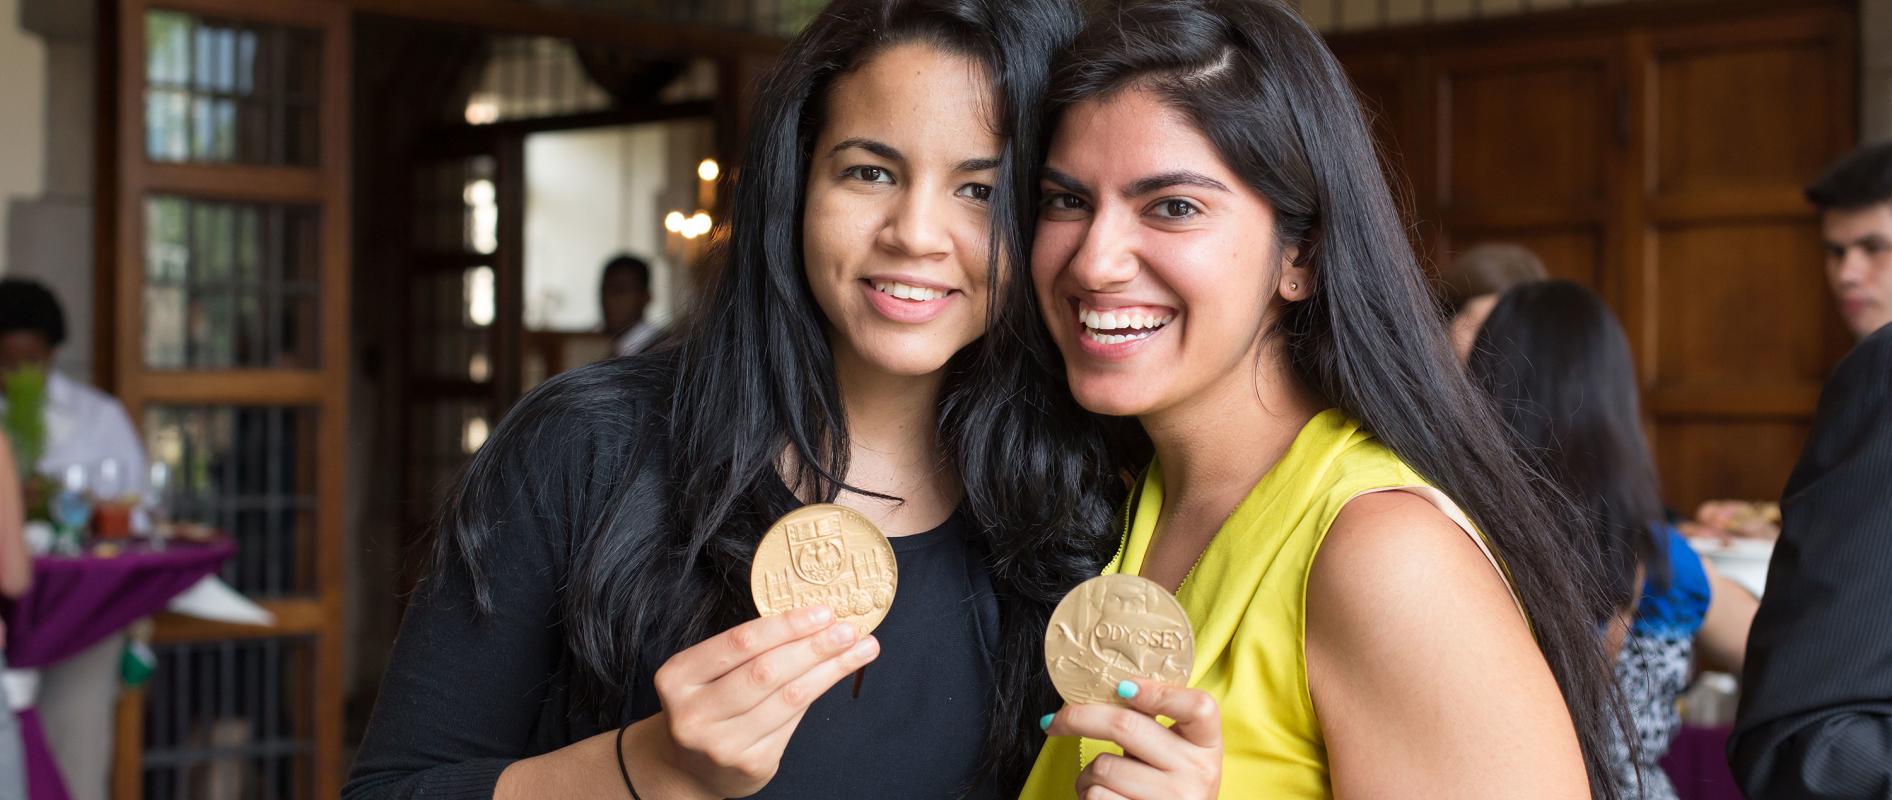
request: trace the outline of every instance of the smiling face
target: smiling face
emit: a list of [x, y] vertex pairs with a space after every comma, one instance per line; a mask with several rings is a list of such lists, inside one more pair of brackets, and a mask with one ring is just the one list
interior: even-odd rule
[[925, 43], [894, 45], [854, 71], [837, 78], [829, 90], [826, 119], [810, 159], [803, 224], [805, 273], [813, 294], [831, 327], [830, 341], [838, 362], [862, 362], [874, 371], [914, 377], [939, 372], [956, 352], [982, 335], [987, 325], [989, 202], [1002, 145], [991, 117], [991, 88], [978, 63]]
[[1032, 277], [1051, 333], [1063, 354], [1073, 395], [1089, 410], [1119, 416], [1150, 416], [1232, 390], [1249, 391], [1255, 384], [1263, 335], [1283, 301], [1305, 299], [1311, 291], [1309, 270], [1294, 265], [1276, 241], [1272, 205], [1224, 164], [1211, 143], [1184, 117], [1147, 90], [1131, 88], [1069, 108], [1056, 132], [1044, 172], [1042, 209], [1033, 252]]

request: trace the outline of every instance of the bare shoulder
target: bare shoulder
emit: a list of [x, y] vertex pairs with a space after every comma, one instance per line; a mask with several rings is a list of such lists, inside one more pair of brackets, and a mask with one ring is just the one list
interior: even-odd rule
[[1428, 500], [1406, 491], [1382, 491], [1351, 499], [1334, 520], [1313, 564], [1309, 581], [1309, 606], [1337, 613], [1320, 615], [1345, 622], [1359, 613], [1361, 622], [1372, 624], [1386, 620], [1388, 614], [1417, 614], [1474, 611], [1464, 604], [1483, 605], [1517, 614], [1504, 579], [1469, 533]]
[[1305, 650], [1309, 688], [1327, 744], [1336, 793], [1369, 796], [1582, 797], [1588, 789], [1575, 731], [1556, 684], [1505, 581], [1466, 531], [1422, 496], [1392, 490], [1355, 498], [1337, 515], [1311, 569], [1307, 593]]

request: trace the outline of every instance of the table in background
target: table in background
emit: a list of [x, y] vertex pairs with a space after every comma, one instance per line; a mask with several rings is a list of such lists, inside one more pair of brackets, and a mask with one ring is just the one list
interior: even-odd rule
[[[6, 624], [6, 652], [8, 669], [37, 669], [51, 666], [121, 631], [135, 621], [163, 611], [170, 600], [217, 570], [235, 551], [234, 542], [221, 538], [202, 543], [175, 541], [158, 551], [141, 541], [122, 544], [123, 550], [115, 555], [41, 556], [34, 558], [32, 587], [18, 600], [1, 608]], [[35, 708], [18, 711], [27, 768], [28, 796], [34, 800], [65, 800], [68, 796]]]
[[1660, 763], [1676, 789], [1679, 800], [1743, 800], [1743, 796], [1736, 783], [1727, 761], [1726, 748], [1731, 730], [1730, 726], [1694, 727], [1684, 725]]

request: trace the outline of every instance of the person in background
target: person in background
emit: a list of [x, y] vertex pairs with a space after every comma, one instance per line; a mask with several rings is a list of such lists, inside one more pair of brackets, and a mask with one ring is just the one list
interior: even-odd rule
[[627, 254], [619, 254], [606, 263], [600, 283], [600, 300], [604, 331], [612, 339], [612, 355], [621, 357], [638, 354], [649, 348], [663, 331], [645, 320], [645, 312], [651, 298], [650, 288], [651, 266], [643, 259]]
[[1844, 159], [1808, 190], [1808, 198], [1821, 209], [1829, 278], [1848, 325], [1862, 339], [1836, 369], [1822, 393], [1812, 429], [1781, 500], [1781, 533], [1770, 564], [1766, 589], [1748, 646], [1741, 700], [1728, 752], [1733, 773], [1748, 797], [1847, 798], [1892, 796], [1892, 595], [1885, 588], [1892, 575], [1892, 397], [1892, 287], [1892, 144], [1865, 148]]
[[[48, 288], [29, 279], [0, 279], [0, 375], [10, 375], [26, 366], [41, 369], [46, 376], [45, 447], [36, 465], [38, 474], [57, 477], [72, 465], [82, 466], [95, 481], [104, 462], [113, 462], [123, 493], [135, 493], [142, 484], [146, 466], [143, 448], [123, 405], [109, 395], [71, 379], [52, 367], [56, 352], [66, 339], [65, 317], [59, 302]], [[51, 747], [74, 800], [103, 800], [107, 795], [122, 642], [118, 636], [108, 639], [42, 672], [37, 706]]]
[[[1824, 175], [1804, 190], [1806, 198], [1820, 213], [1826, 278], [1844, 322], [1855, 337], [1861, 340], [1892, 322], [1892, 141], [1862, 147], [1830, 166]], [[1780, 509], [1775, 504], [1730, 500], [1705, 502], [1698, 510], [1692, 528], [1701, 534], [1730, 538], [1776, 539], [1780, 533]]]
[[1473, 341], [1500, 294], [1517, 285], [1546, 279], [1549, 275], [1541, 260], [1530, 250], [1517, 244], [1493, 242], [1476, 245], [1457, 257], [1442, 273], [1446, 298], [1452, 315], [1450, 331], [1454, 348], [1462, 362], [1467, 359]]
[[46, 447], [36, 466], [38, 473], [56, 477], [70, 465], [81, 465], [94, 474], [106, 460], [113, 461], [128, 493], [137, 490], [145, 470], [145, 456], [137, 433], [123, 405], [110, 395], [68, 377], [53, 367], [54, 356], [66, 337], [65, 319], [60, 303], [47, 287], [28, 279], [0, 279], [0, 375], [9, 375], [26, 366], [41, 369], [46, 374]]
[[1820, 212], [1826, 277], [1844, 321], [1856, 338], [1863, 339], [1892, 321], [1892, 141], [1861, 148], [1832, 165], [1824, 175], [1804, 191], [1807, 198]]
[[[23, 495], [10, 443], [0, 434], [0, 600], [9, 601], [19, 599], [30, 587], [32, 574], [30, 557], [24, 535]], [[25, 763], [20, 733], [4, 686], [0, 684], [0, 800], [26, 800]], [[4, 620], [0, 620], [0, 674], [6, 671], [5, 647], [6, 631]]]
[[1609, 627], [1616, 676], [1640, 743], [1635, 753], [1619, 735], [1612, 742], [1617, 784], [1623, 796], [1662, 800], [1677, 794], [1657, 763], [1681, 728], [1676, 700], [1689, 685], [1696, 661], [1706, 668], [1738, 673], [1757, 600], [1702, 560], [1675, 529], [1665, 523], [1654, 462], [1642, 430], [1637, 381], [1626, 336], [1615, 317], [1595, 293], [1568, 281], [1545, 281], [1516, 286], [1499, 297], [1477, 335], [1468, 366], [1471, 375], [1492, 397], [1538, 468], [1587, 510], [1593, 538], [1582, 548], [1596, 558], [1590, 568], [1604, 580], [1619, 604], [1621, 624]]

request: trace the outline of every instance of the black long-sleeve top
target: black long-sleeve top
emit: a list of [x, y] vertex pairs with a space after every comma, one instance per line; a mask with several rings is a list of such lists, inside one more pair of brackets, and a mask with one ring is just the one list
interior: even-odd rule
[[[489, 615], [478, 612], [468, 572], [450, 560], [422, 585], [408, 609], [353, 773], [342, 795], [349, 800], [491, 797], [499, 774], [515, 760], [547, 752], [660, 711], [649, 677], [675, 646], [644, 659], [624, 708], [606, 714], [581, 706], [576, 688], [584, 670], [568, 643], [560, 609], [575, 532], [548, 529], [547, 520], [600, 518], [614, 482], [652, 465], [631, 463], [633, 452], [657, 459], [662, 447], [635, 447], [653, 426], [624, 425], [626, 415], [643, 414], [669, 390], [647, 359], [619, 359], [564, 375], [521, 402], [544, 412], [539, 429], [518, 437], [520, 453], [500, 453], [491, 477], [507, 504], [487, 577], [495, 605]], [[955, 514], [933, 531], [893, 539], [899, 579], [895, 602], [877, 631], [882, 653], [865, 671], [857, 698], [848, 678], [814, 703], [789, 743], [776, 778], [754, 798], [997, 797], [998, 789], [980, 775], [998, 639], [998, 605], [962, 514]], [[602, 535], [642, 536], [639, 530], [615, 530]]]

